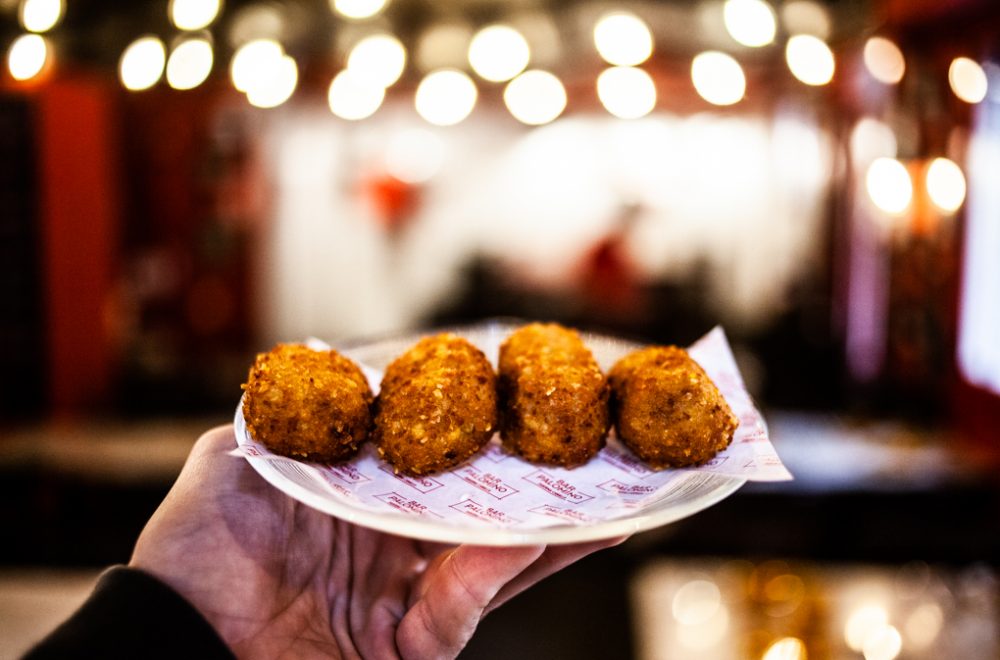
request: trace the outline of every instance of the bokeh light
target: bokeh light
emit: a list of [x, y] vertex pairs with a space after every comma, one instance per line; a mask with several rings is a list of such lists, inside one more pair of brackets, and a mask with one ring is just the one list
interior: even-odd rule
[[928, 167], [926, 174], [926, 184], [929, 197], [936, 206], [946, 213], [952, 213], [958, 210], [964, 202], [966, 195], [966, 180], [960, 167], [952, 161], [946, 158], [935, 158]]
[[377, 111], [383, 102], [386, 89], [375, 81], [370, 80], [351, 69], [346, 69], [334, 76], [328, 91], [328, 105], [333, 114], [346, 120], [359, 120], [369, 117]]
[[645, 22], [634, 14], [623, 12], [613, 12], [602, 16], [595, 25], [593, 35], [596, 48], [601, 57], [610, 64], [618, 66], [633, 66], [642, 63], [651, 56], [653, 49], [653, 41], [651, 31]]
[[493, 82], [500, 82], [512, 79], [524, 70], [530, 59], [530, 48], [525, 38], [516, 29], [503, 25], [492, 25], [481, 30], [473, 37], [468, 50], [468, 60], [473, 69], [480, 77]]
[[896, 84], [900, 82], [905, 72], [906, 67], [904, 55], [897, 45], [889, 39], [875, 36], [867, 40], [863, 52], [863, 59], [868, 72], [877, 80], [886, 84]]
[[[851, 612], [845, 624], [844, 639], [850, 649], [861, 653], [867, 639], [876, 631], [888, 624], [888, 614], [885, 608], [876, 604], [861, 605]], [[880, 167], [892, 172], [891, 177], [899, 177], [898, 169], [906, 176], [906, 185], [910, 187], [909, 178], [904, 167], [897, 161], [889, 159], [881, 159], [875, 163], [883, 163]], [[869, 193], [871, 190], [871, 168], [869, 174]]]
[[221, 0], [170, 0], [168, 7], [168, 14], [171, 21], [178, 29], [188, 31], [202, 29], [209, 26], [218, 16], [221, 9]]
[[657, 97], [655, 85], [648, 73], [641, 69], [630, 67], [612, 67], [602, 72], [597, 81], [598, 98], [607, 111], [614, 116], [624, 119], [634, 119], [642, 117], [650, 113], [656, 105]]
[[824, 40], [829, 38], [831, 31], [831, 19], [829, 9], [815, 0], [791, 0], [782, 4], [780, 9], [782, 22], [788, 34], [808, 34]]
[[255, 107], [264, 108], [271, 108], [279, 106], [286, 102], [292, 95], [297, 87], [298, 79], [298, 69], [296, 61], [288, 55], [282, 55], [279, 59], [269, 62], [267, 66], [251, 77], [246, 92], [248, 102]]
[[896, 138], [892, 128], [883, 122], [871, 117], [862, 117], [852, 130], [850, 138], [850, 148], [852, 161], [856, 167], [865, 167], [879, 157], [895, 158], [898, 147]]
[[904, 628], [908, 648], [918, 651], [928, 648], [934, 643], [942, 629], [944, 621], [944, 615], [940, 606], [933, 602], [926, 602], [917, 607], [906, 620]]
[[808, 656], [805, 644], [802, 640], [794, 637], [786, 637], [777, 640], [769, 645], [762, 656], [762, 660], [807, 660]]
[[37, 34], [24, 34], [15, 39], [9, 48], [7, 56], [7, 65], [9, 73], [15, 80], [22, 81], [29, 80], [40, 74], [45, 67], [48, 58], [49, 50], [45, 38]]
[[865, 660], [894, 660], [899, 654], [902, 649], [902, 639], [900, 633], [893, 625], [881, 625], [870, 632], [864, 642], [862, 649]]
[[157, 36], [145, 36], [139, 38], [130, 44], [123, 53], [119, 62], [119, 77], [124, 87], [132, 91], [139, 91], [149, 89], [159, 81], [163, 73], [166, 62], [166, 50], [164, 44]]
[[23, 28], [29, 32], [42, 33], [50, 30], [58, 24], [65, 12], [65, 6], [63, 0], [22, 0], [19, 11], [19, 19]]
[[671, 606], [673, 615], [676, 621], [684, 625], [697, 625], [708, 621], [715, 615], [721, 604], [721, 592], [716, 584], [707, 580], [700, 579], [689, 581], [680, 587], [674, 595]]
[[195, 88], [207, 79], [212, 69], [214, 59], [212, 45], [208, 40], [201, 38], [192, 38], [183, 41], [176, 46], [169, 56], [166, 67], [166, 78], [169, 86], [177, 90], [186, 90]]
[[823, 40], [811, 35], [800, 34], [791, 37], [786, 46], [786, 60], [790, 70], [796, 78], [807, 85], [816, 86], [825, 85], [832, 80], [835, 69], [834, 55], [829, 47]]
[[379, 13], [387, 5], [387, 0], [332, 0], [331, 3], [333, 10], [345, 17], [355, 19], [362, 19], [369, 18]]
[[521, 122], [530, 125], [539, 125], [549, 123], [558, 117], [566, 107], [567, 101], [566, 91], [560, 80], [554, 74], [541, 70], [532, 70], [519, 75], [506, 86], [504, 93], [504, 101], [511, 114]]
[[869, 166], [866, 177], [866, 185], [868, 193], [875, 206], [884, 212], [892, 215], [900, 214], [906, 210], [910, 203], [913, 195], [913, 186], [910, 176], [905, 167], [900, 161], [890, 158], [878, 158]]
[[234, 86], [238, 91], [246, 92], [253, 80], [259, 72], [268, 70], [270, 67], [279, 66], [278, 62], [284, 57], [284, 52], [280, 43], [271, 39], [255, 39], [244, 44], [237, 49], [232, 58], [230, 66], [230, 75]]
[[375, 34], [364, 38], [353, 47], [347, 59], [347, 69], [351, 71], [372, 85], [376, 85], [385, 88], [395, 83], [401, 76], [405, 68], [406, 60], [406, 50], [402, 43], [394, 36], [387, 34]]
[[726, 0], [724, 7], [724, 22], [727, 30], [732, 38], [740, 44], [750, 47], [761, 47], [773, 42], [777, 29], [776, 18], [773, 8], [763, 0]]
[[952, 90], [958, 98], [970, 104], [980, 103], [986, 96], [988, 89], [988, 80], [984, 69], [974, 60], [964, 57], [958, 57], [953, 60], [949, 68], [948, 79]]
[[744, 97], [746, 86], [746, 80], [742, 67], [733, 57], [724, 53], [713, 51], [709, 51], [696, 56], [692, 62], [691, 71], [692, 80], [696, 90], [701, 97], [714, 105], [725, 106], [737, 103]]
[[475, 106], [478, 94], [475, 84], [467, 74], [453, 69], [443, 69], [428, 74], [420, 83], [416, 91], [415, 106], [418, 114], [430, 123], [441, 126], [450, 126], [460, 123], [469, 115]]

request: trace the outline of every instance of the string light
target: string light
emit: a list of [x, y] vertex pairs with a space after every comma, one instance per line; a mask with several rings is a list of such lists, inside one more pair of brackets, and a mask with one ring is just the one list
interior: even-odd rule
[[952, 90], [958, 98], [970, 104], [980, 103], [985, 97], [988, 90], [988, 80], [984, 70], [978, 63], [971, 59], [964, 57], [958, 57], [953, 60], [949, 68], [948, 78]]
[[760, 47], [765, 46], [773, 42], [776, 32], [776, 19], [774, 11], [770, 5], [762, 0], [726, 0], [724, 7], [724, 22], [727, 30], [734, 40], [743, 45], [750, 47]]
[[145, 36], [139, 38], [129, 45], [123, 53], [119, 62], [119, 78], [126, 89], [133, 91], [139, 91], [151, 88], [157, 83], [163, 74], [166, 61], [166, 50], [162, 41], [154, 36]]
[[481, 30], [473, 37], [468, 50], [468, 61], [475, 72], [487, 81], [502, 82], [512, 79], [524, 70], [530, 59], [530, 48], [525, 38], [516, 29], [503, 25], [492, 25]]
[[818, 86], [828, 84], [832, 79], [835, 69], [835, 63], [833, 54], [829, 47], [823, 40], [811, 35], [800, 34], [791, 37], [786, 46], [786, 61], [791, 71], [796, 78], [807, 85]]
[[865, 44], [863, 52], [863, 60], [867, 69], [876, 80], [886, 84], [896, 84], [900, 82], [905, 72], [905, 60], [902, 52], [895, 43], [884, 37], [871, 37]]
[[556, 76], [546, 71], [532, 70], [521, 74], [509, 83], [504, 92], [504, 100], [508, 109], [517, 120], [529, 125], [539, 125], [549, 123], [558, 117], [566, 107], [567, 99], [565, 88]]
[[905, 167], [899, 160], [883, 157], [877, 159], [869, 166], [866, 177], [866, 185], [869, 196], [877, 208], [890, 215], [897, 215], [902, 213], [909, 207], [913, 194], [913, 184]]
[[387, 0], [332, 0], [332, 6], [335, 11], [345, 17], [353, 19], [365, 19], [373, 16], [383, 10], [387, 3]]
[[966, 197], [966, 181], [961, 169], [957, 164], [947, 158], [936, 158], [929, 165], [926, 174], [926, 184], [929, 197], [936, 206], [946, 213], [953, 213], [960, 208]]
[[22, 0], [19, 11], [19, 19], [23, 28], [29, 32], [42, 33], [50, 30], [58, 24], [65, 12], [65, 6], [63, 0]]
[[641, 69], [630, 67], [612, 67], [602, 72], [597, 81], [597, 89], [599, 100], [608, 112], [617, 117], [624, 119], [636, 119], [647, 115], [655, 106], [657, 97], [655, 85], [650, 75]]
[[208, 27], [218, 16], [221, 9], [221, 0], [170, 0], [168, 7], [168, 15], [171, 21], [178, 29], [187, 31], [198, 30]]
[[276, 60], [269, 61], [267, 66], [250, 79], [246, 92], [248, 102], [255, 107], [264, 108], [271, 108], [279, 106], [286, 102], [295, 91], [298, 81], [298, 68], [295, 60], [286, 54]]
[[387, 34], [375, 34], [364, 38], [353, 47], [347, 59], [347, 69], [353, 72], [360, 79], [366, 80], [368, 84], [386, 88], [398, 81], [404, 71], [406, 62], [406, 50], [402, 43], [394, 36]]
[[460, 123], [470, 114], [475, 105], [478, 94], [475, 84], [467, 74], [453, 69], [442, 69], [429, 74], [419, 83], [415, 97], [415, 106], [418, 114], [430, 123], [441, 126], [450, 126]]
[[652, 34], [644, 21], [636, 15], [625, 12], [614, 12], [602, 16], [595, 25], [593, 36], [596, 49], [602, 58], [610, 64], [618, 66], [635, 66], [645, 61], [651, 56], [653, 48]]
[[237, 49], [232, 58], [230, 66], [230, 75], [234, 86], [238, 91], [246, 92], [258, 72], [266, 70], [270, 67], [279, 66], [278, 62], [283, 58], [284, 52], [280, 43], [271, 39], [255, 39], [244, 44]]
[[7, 67], [13, 79], [20, 81], [27, 81], [39, 75], [45, 67], [48, 57], [48, 47], [45, 38], [37, 34], [24, 34], [15, 39], [9, 48], [7, 56]]
[[691, 71], [692, 80], [696, 90], [701, 97], [710, 103], [721, 106], [731, 105], [740, 101], [745, 94], [746, 80], [742, 67], [734, 58], [721, 52], [709, 51], [696, 56], [692, 62]]
[[206, 80], [212, 69], [214, 57], [211, 43], [203, 38], [192, 38], [183, 41], [174, 48], [169, 57], [166, 67], [166, 79], [171, 88], [178, 90], [188, 90], [197, 87]]
[[328, 90], [328, 102], [331, 112], [337, 116], [347, 120], [359, 120], [369, 117], [377, 111], [382, 104], [385, 94], [385, 88], [376, 82], [369, 80], [351, 69], [345, 69], [334, 77]]

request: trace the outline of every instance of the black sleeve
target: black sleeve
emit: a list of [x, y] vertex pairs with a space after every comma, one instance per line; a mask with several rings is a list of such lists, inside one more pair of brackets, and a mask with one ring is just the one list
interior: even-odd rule
[[87, 601], [74, 614], [27, 654], [24, 660], [44, 660], [52, 658], [100, 658], [104, 659], [133, 658], [234, 658], [233, 654], [210, 625], [194, 607], [172, 589], [147, 573], [124, 567], [114, 567], [104, 573]]

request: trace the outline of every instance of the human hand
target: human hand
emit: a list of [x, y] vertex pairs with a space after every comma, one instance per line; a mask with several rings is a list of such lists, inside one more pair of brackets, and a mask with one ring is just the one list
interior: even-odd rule
[[140, 536], [129, 565], [157, 576], [194, 604], [239, 657], [443, 658], [456, 656], [471, 637], [483, 616], [536, 582], [596, 550], [619, 543], [623, 538], [575, 545], [511, 547], [448, 546], [399, 537], [359, 527], [327, 515], [291, 499], [258, 476], [243, 459], [228, 454], [236, 445], [232, 425], [210, 430], [197, 441], [177, 481]]

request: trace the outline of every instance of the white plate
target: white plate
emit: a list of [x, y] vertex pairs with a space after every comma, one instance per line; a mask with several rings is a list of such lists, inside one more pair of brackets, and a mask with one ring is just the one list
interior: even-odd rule
[[[758, 455], [770, 446], [762, 418], [746, 394], [721, 330], [717, 330], [715, 347], [696, 358], [719, 385], [741, 422], [734, 444], [703, 469], [651, 471], [610, 435], [608, 446], [586, 465], [570, 470], [533, 465], [502, 451], [497, 436], [475, 457], [449, 471], [417, 479], [394, 475], [368, 444], [352, 461], [332, 467], [312, 464], [273, 455], [248, 435], [240, 404], [234, 417], [238, 444], [252, 467], [268, 482], [295, 499], [321, 511], [362, 526], [402, 536], [441, 542], [501, 546], [572, 543], [612, 538], [658, 527], [697, 513], [727, 497], [747, 481], [747, 460], [725, 454], [738, 445], [753, 446]], [[363, 366], [374, 390], [386, 365], [428, 332], [337, 348]], [[517, 325], [498, 321], [448, 329], [478, 345], [495, 364], [499, 344]], [[606, 336], [587, 334], [583, 336], [604, 370], [638, 345]]]

